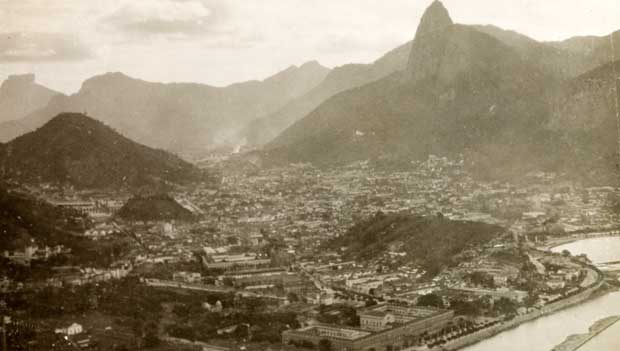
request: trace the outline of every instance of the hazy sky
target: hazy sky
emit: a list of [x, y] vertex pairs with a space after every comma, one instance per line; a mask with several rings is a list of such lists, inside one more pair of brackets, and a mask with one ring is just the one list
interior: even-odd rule
[[[293, 64], [298, 65], [310, 60], [316, 60], [329, 67], [355, 62], [371, 62], [387, 51], [413, 38], [419, 19], [431, 0], [0, 0], [0, 80], [9, 74], [33, 72], [41, 84], [69, 93], [76, 92], [85, 78], [110, 71], [121, 71], [131, 76], [152, 81], [188, 81], [219, 85], [251, 79], [262, 79]], [[469, 24], [494, 24], [503, 28], [516, 30], [539, 40], [557, 40], [576, 35], [604, 35], [620, 28], [620, 0], [443, 0], [455, 22]]]

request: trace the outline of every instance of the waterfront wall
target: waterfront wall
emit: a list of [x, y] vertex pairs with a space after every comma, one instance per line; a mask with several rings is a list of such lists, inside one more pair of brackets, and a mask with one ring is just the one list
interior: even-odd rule
[[524, 315], [518, 316], [511, 320], [459, 338], [431, 350], [437, 350], [454, 351], [476, 343], [496, 335], [504, 331], [514, 328], [523, 323], [531, 321], [543, 316], [553, 313], [580, 303], [589, 298], [601, 287], [604, 282], [601, 272], [597, 271], [599, 278], [596, 283], [576, 294], [546, 305], [540, 309]]
[[573, 351], [577, 350], [604, 331], [616, 323], [620, 320], [620, 316], [613, 316], [597, 321], [594, 325], [589, 328], [589, 332], [585, 334], [570, 335], [564, 342], [557, 346], [550, 351]]

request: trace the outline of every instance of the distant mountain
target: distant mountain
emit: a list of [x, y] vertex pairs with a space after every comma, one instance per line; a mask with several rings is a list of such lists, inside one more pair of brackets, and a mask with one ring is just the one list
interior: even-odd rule
[[262, 145], [270, 141], [287, 128], [297, 121], [304, 117], [326, 100], [340, 92], [364, 85], [385, 77], [390, 74], [404, 69], [407, 63], [410, 50], [411, 41], [389, 52], [372, 64], [350, 64], [334, 68], [320, 84], [300, 97], [293, 100], [277, 111], [254, 121], [241, 132], [241, 138], [245, 138], [248, 144], [255, 146]]
[[[506, 30], [490, 25], [477, 25], [472, 27], [477, 30], [488, 34], [517, 50], [525, 59], [532, 61], [544, 68], [545, 70], [565, 79], [573, 78], [605, 63], [610, 61], [609, 57], [611, 50], [608, 51], [606, 57], [597, 57], [597, 55], [592, 55], [586, 50], [571, 49], [563, 42], [540, 42], [514, 31]], [[604, 50], [606, 45], [609, 46], [609, 41], [603, 41], [599, 43], [599, 47]], [[574, 39], [570, 39], [566, 42], [569, 42]]]
[[124, 137], [102, 123], [84, 115], [71, 113], [65, 113], [57, 116], [36, 131], [28, 133], [0, 147], [0, 174], [5, 178], [18, 179], [22, 182], [46, 182], [70, 184], [80, 188], [137, 187], [167, 184], [177, 184], [205, 180], [203, 173], [190, 164], [167, 152], [150, 148], [136, 143]]
[[170, 221], [174, 220], [181, 221], [189, 221], [197, 219], [191, 212], [183, 207], [171, 197], [167, 195], [152, 195], [150, 196], [137, 196], [132, 198], [118, 211], [117, 216], [126, 220], [141, 221]]
[[394, 157], [419, 158], [431, 154], [461, 153], [465, 150], [495, 144], [521, 144], [536, 136], [531, 132], [544, 123], [547, 114], [546, 97], [555, 81], [555, 77], [521, 56], [516, 50], [493, 37], [467, 26], [453, 24], [441, 2], [434, 2], [425, 13], [411, 48], [408, 65], [404, 70], [377, 81], [339, 94], [329, 99], [307, 116], [289, 128], [266, 147], [268, 158], [290, 162], [311, 162], [321, 165], [339, 164], [376, 157]]
[[620, 29], [606, 36], [589, 36], [575, 37], [559, 42], [551, 42], [547, 44], [555, 47], [584, 57], [592, 63], [591, 68], [606, 64], [612, 61], [620, 59], [620, 47], [618, 44], [620, 41]]
[[20, 119], [30, 113], [47, 105], [52, 98], [59, 93], [36, 83], [34, 74], [27, 74], [23, 75], [10, 75], [0, 86], [0, 122], [12, 121]]
[[602, 128], [606, 129], [616, 123], [616, 83], [620, 77], [620, 60], [611, 63], [607, 63], [563, 83], [560, 99], [556, 104], [556, 109], [549, 123], [552, 129], [571, 131], [588, 131]]
[[618, 154], [618, 139], [620, 131], [618, 127], [618, 116], [620, 116], [620, 60], [596, 68], [564, 83], [561, 92], [554, 102], [551, 117], [548, 123], [548, 128], [561, 135], [563, 141], [574, 154], [575, 166], [572, 171], [580, 173], [597, 173], [610, 183], [618, 181], [618, 169], [619, 165]]
[[7, 141], [23, 133], [39, 127], [56, 115], [63, 112], [87, 113], [118, 130], [131, 139], [150, 146], [172, 150], [195, 148], [207, 148], [224, 145], [236, 145], [235, 132], [251, 121], [279, 109], [292, 99], [302, 95], [322, 81], [330, 71], [316, 62], [310, 62], [298, 67], [293, 66], [263, 81], [252, 81], [219, 88], [199, 84], [181, 83], [161, 84], [134, 79], [120, 73], [111, 73], [91, 78], [84, 82], [79, 92], [68, 97], [56, 97], [47, 106], [32, 113], [15, 123], [0, 126], [8, 131], [0, 135]]

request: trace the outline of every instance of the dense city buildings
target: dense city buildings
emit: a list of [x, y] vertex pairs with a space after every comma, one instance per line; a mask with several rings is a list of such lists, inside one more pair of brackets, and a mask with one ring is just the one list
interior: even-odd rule
[[[436, 345], [466, 337], [475, 330], [529, 315], [588, 288], [598, 281], [597, 274], [575, 258], [536, 249], [574, 236], [618, 234], [617, 215], [608, 204], [619, 192], [611, 187], [586, 187], [556, 174], [536, 173], [528, 175], [527, 184], [474, 179], [464, 168], [463, 161], [432, 156], [403, 170], [385, 171], [363, 162], [335, 170], [321, 170], [305, 164], [247, 174], [233, 169], [223, 173], [223, 182], [217, 189], [208, 187], [180, 188], [168, 197], [153, 197], [157, 203], [178, 209], [163, 217], [145, 220], [120, 218], [114, 211], [103, 217], [102, 205], [128, 202], [131, 196], [123, 192], [95, 193], [55, 187], [20, 187], [18, 191], [53, 201], [83, 218], [78, 221], [84, 229], [73, 233], [76, 239], [110, 255], [104, 260], [62, 265], [58, 258], [75, 256], [86, 249], [70, 245], [50, 247], [32, 241], [31, 245], [4, 251], [3, 256], [14, 264], [33, 269], [46, 259], [55, 267], [37, 281], [21, 281], [9, 275], [1, 282], [2, 291], [15, 293], [48, 289], [74, 289], [99, 284], [124, 284], [127, 279], [139, 278], [137, 284], [147, 289], [213, 296], [198, 303], [194, 314], [209, 313], [217, 317], [217, 330], [198, 338], [211, 347], [231, 347], [229, 335], [240, 333], [256, 343], [270, 333], [269, 342], [302, 349], [328, 340], [333, 350], [379, 350]], [[428, 222], [434, 230], [468, 233], [469, 223], [482, 223], [477, 231], [495, 228], [482, 242], [458, 248], [458, 254], [441, 264], [437, 272], [429, 272], [430, 266], [410, 255], [412, 247], [429, 241], [411, 243], [389, 228], [410, 217], [420, 234]], [[392, 237], [371, 256], [358, 256], [348, 247], [333, 246], [362, 223], [390, 223], [386, 233]], [[261, 300], [260, 316], [288, 314], [299, 316], [272, 330], [265, 324], [247, 327], [241, 319], [230, 323], [223, 318], [230, 314], [255, 316], [257, 310], [249, 305], [253, 299]], [[184, 320], [183, 303], [166, 301], [170, 323], [163, 334], [177, 342], [193, 328]], [[90, 321], [78, 318], [70, 322], [82, 325], [95, 345], [99, 328]], [[104, 296], [88, 298], [97, 306]], [[140, 206], [149, 206], [147, 197], [143, 197]]]

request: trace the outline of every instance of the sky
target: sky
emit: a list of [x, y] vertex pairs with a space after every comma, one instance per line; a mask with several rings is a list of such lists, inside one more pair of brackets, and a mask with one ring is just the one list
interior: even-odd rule
[[[432, 0], [0, 0], [0, 80], [11, 74], [35, 73], [39, 83], [66, 93], [76, 93], [84, 80], [95, 75], [119, 71], [133, 77], [150, 81], [171, 82], [196, 82], [219, 86], [241, 81], [265, 78], [292, 65], [299, 65], [315, 59], [328, 68], [350, 63], [372, 62], [388, 51], [412, 39], [421, 16]], [[578, 35], [606, 35], [620, 28], [620, 7], [617, 0], [443, 0], [454, 22], [466, 24], [493, 24], [506, 29], [512, 29], [541, 41], [559, 40]]]

